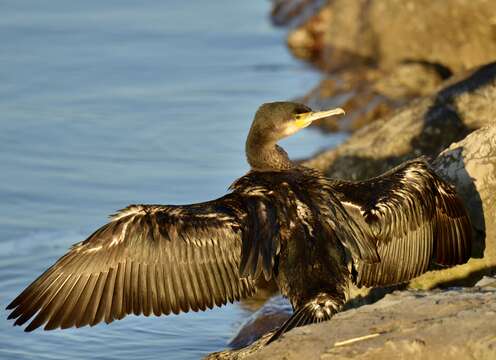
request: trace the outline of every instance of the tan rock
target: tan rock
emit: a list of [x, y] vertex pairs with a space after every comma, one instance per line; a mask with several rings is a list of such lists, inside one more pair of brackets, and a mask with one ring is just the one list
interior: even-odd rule
[[390, 71], [385, 71], [364, 66], [341, 70], [338, 75], [328, 75], [313, 89], [299, 100], [316, 109], [322, 109], [338, 106], [346, 111], [345, 117], [323, 119], [314, 124], [321, 129], [328, 132], [339, 131], [355, 131], [371, 122], [384, 117], [392, 111], [417, 97], [430, 95], [436, 91], [443, 80], [450, 73], [444, 73], [436, 67], [428, 64], [408, 63], [398, 65]]
[[318, 168], [327, 173], [331, 177], [346, 179], [362, 179], [375, 176], [406, 160], [422, 155], [435, 157], [452, 143], [462, 139], [473, 130], [496, 121], [496, 62], [453, 78], [432, 96], [416, 100], [387, 117], [376, 121], [358, 130], [341, 146], [321, 153], [303, 163], [307, 166]]
[[394, 65], [406, 61], [420, 61], [443, 65], [455, 72], [481, 65], [493, 60], [496, 55], [496, 2], [489, 0], [452, 0], [448, 2], [427, 0], [334, 0], [329, 2], [313, 17], [326, 19], [326, 26], [315, 27], [312, 17], [293, 32], [312, 34], [309, 38], [323, 39], [312, 44], [307, 41], [301, 43], [297, 40], [304, 37], [293, 38], [290, 32], [290, 47], [297, 56], [301, 49], [309, 46], [319, 54], [314, 62], [329, 70], [336, 70], [358, 62], [375, 64], [383, 68], [390, 68]]

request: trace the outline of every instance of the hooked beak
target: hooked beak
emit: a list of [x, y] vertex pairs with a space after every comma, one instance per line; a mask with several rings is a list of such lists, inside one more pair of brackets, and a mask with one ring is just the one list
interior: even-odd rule
[[340, 108], [333, 109], [327, 110], [322, 111], [314, 112], [313, 111], [305, 113], [299, 114], [296, 116], [295, 123], [298, 128], [303, 128], [309, 126], [313, 121], [337, 115], [341, 115], [346, 114], [344, 110]]

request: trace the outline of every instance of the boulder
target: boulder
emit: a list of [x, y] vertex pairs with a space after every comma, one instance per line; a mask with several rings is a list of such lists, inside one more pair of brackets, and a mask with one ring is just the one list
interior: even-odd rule
[[419, 288], [431, 288], [437, 286], [472, 285], [484, 275], [496, 273], [496, 137], [496, 124], [479, 129], [461, 141], [453, 144], [436, 158], [432, 165], [436, 172], [456, 187], [458, 194], [462, 197], [469, 213], [476, 237], [472, 251], [472, 257], [467, 264], [460, 265], [453, 268], [430, 272], [415, 279], [411, 282], [411, 286]]
[[292, 309], [289, 301], [280, 295], [276, 295], [268, 300], [242, 324], [238, 332], [229, 342], [229, 347], [236, 349], [243, 348], [257, 340], [267, 333], [283, 324], [292, 315]]
[[303, 97], [303, 101], [317, 108], [323, 108], [330, 104], [340, 106], [347, 110], [348, 115], [340, 120], [328, 119], [317, 124], [325, 131], [354, 131], [368, 123], [384, 117], [395, 109], [409, 102], [415, 97], [431, 95], [442, 81], [450, 76], [487, 63], [496, 59], [496, 2], [489, 0], [454, 0], [449, 2], [422, 0], [334, 0], [330, 1], [308, 0], [274, 0], [272, 17], [277, 24], [298, 23], [298, 26], [289, 31], [287, 42], [289, 48], [296, 57], [307, 61], [324, 71], [324, 78], [316, 89]]
[[433, 158], [452, 143], [460, 140], [474, 130], [496, 121], [496, 63], [492, 63], [450, 78], [433, 96], [420, 98], [397, 110], [393, 113], [358, 130], [343, 144], [334, 149], [327, 150], [304, 162], [304, 165], [322, 170], [330, 177], [358, 180], [375, 176], [406, 160], [425, 155]]
[[[333, 71], [359, 63], [375, 65], [382, 68], [389, 68], [393, 65], [406, 61], [418, 61], [439, 64], [455, 72], [478, 66], [493, 60], [496, 55], [496, 2], [489, 0], [452, 0], [448, 3], [443, 1], [419, 0], [329, 0], [324, 7], [300, 7], [301, 11], [316, 13], [288, 35], [288, 45], [295, 55], [311, 60], [322, 68]], [[304, 54], [313, 54], [310, 58]]]
[[338, 75], [326, 75], [317, 86], [299, 100], [316, 109], [322, 109], [339, 106], [346, 111], [345, 117], [322, 119], [314, 124], [326, 132], [341, 131], [353, 132], [373, 121], [384, 117], [397, 108], [420, 96], [427, 96], [434, 93], [451, 73], [444, 71], [438, 67], [427, 64], [410, 62], [397, 65], [389, 71], [364, 66], [341, 70]]
[[484, 287], [450, 289], [446, 291], [398, 291], [388, 295], [374, 304], [338, 313], [331, 321], [297, 328], [287, 333], [279, 340], [264, 347], [267, 336], [247, 348], [236, 351], [225, 351], [210, 355], [207, 359], [349, 359], [422, 359], [431, 360], [454, 359], [496, 359], [496, 279], [492, 278]]

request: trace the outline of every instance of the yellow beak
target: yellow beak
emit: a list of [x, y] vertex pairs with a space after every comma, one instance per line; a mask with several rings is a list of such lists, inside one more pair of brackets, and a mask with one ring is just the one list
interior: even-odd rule
[[341, 115], [345, 114], [345, 110], [339, 108], [332, 109], [323, 111], [302, 113], [297, 115], [295, 119], [295, 123], [298, 128], [303, 128], [309, 126], [313, 121], [337, 115]]

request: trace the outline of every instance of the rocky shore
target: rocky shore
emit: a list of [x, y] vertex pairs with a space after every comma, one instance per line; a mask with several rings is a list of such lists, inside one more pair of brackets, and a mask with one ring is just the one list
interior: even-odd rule
[[496, 280], [492, 277], [484, 287], [459, 288], [447, 290], [421, 291], [410, 290], [393, 292], [374, 304], [341, 312], [330, 321], [294, 329], [280, 340], [263, 348], [260, 342], [238, 351], [223, 352], [210, 355], [208, 359], [326, 359], [425, 359], [429, 360], [452, 359], [494, 359], [496, 354]]
[[[211, 354], [210, 359], [301, 359], [350, 359], [416, 358], [435, 359], [496, 359], [496, 258], [496, 61], [496, 2], [489, 0], [453, 0], [448, 3], [423, 0], [274, 0], [272, 18], [276, 25], [289, 25], [288, 46], [294, 55], [322, 70], [322, 82], [299, 99], [315, 108], [342, 106], [347, 110], [347, 118], [339, 122], [325, 122], [318, 125], [323, 131], [350, 131], [350, 138], [337, 148], [326, 150], [302, 162], [307, 166], [319, 169], [331, 177], [357, 180], [375, 176], [406, 160], [421, 156], [428, 156], [435, 171], [455, 186], [465, 203], [470, 215], [476, 240], [469, 263], [446, 269], [437, 268], [399, 287], [379, 289], [354, 289], [348, 310], [338, 314], [329, 322], [295, 329], [267, 347], [263, 346], [267, 335], [247, 347]], [[231, 346], [238, 348], [245, 346], [285, 320], [291, 310], [281, 298], [274, 298], [251, 318], [235, 338]]]

